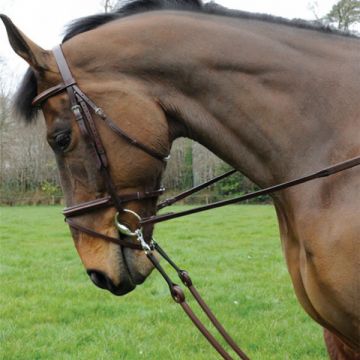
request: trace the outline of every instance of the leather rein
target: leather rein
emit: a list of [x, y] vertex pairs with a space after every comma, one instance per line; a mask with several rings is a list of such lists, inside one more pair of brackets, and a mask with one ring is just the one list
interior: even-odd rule
[[[247, 200], [279, 191], [316, 179], [326, 177], [353, 167], [360, 165], [360, 156], [334, 165], [317, 172], [286, 182], [228, 200], [225, 200], [175, 213], [170, 213], [143, 218], [136, 213], [124, 207], [127, 202], [152, 198], [156, 198], [165, 192], [164, 187], [156, 190], [119, 195], [110, 175], [108, 159], [94, 120], [93, 115], [101, 119], [113, 132], [144, 152], [165, 164], [169, 157], [160, 153], [130, 136], [116, 125], [114, 121], [81, 90], [72, 75], [63, 53], [60, 44], [53, 51], [63, 82], [46, 90], [34, 98], [32, 106], [40, 106], [49, 98], [66, 91], [70, 100], [71, 108], [82, 135], [91, 145], [95, 154], [98, 168], [105, 180], [108, 196], [65, 208], [63, 212], [67, 223], [72, 228], [93, 237], [115, 243], [121, 246], [143, 251], [168, 284], [171, 295], [175, 302], [179, 304], [195, 325], [208, 341], [224, 359], [231, 360], [231, 356], [207, 329], [186, 302], [183, 290], [170, 278], [154, 255], [154, 250], [160, 255], [174, 268], [183, 284], [187, 287], [201, 308], [227, 343], [240, 358], [244, 360], [250, 359], [239, 347], [226, 331], [196, 290], [188, 273], [184, 270], [180, 269], [153, 238], [149, 244], [145, 242], [142, 232], [142, 226], [153, 224]], [[127, 239], [112, 237], [83, 226], [78, 223], [72, 218], [110, 207], [115, 207], [117, 211], [115, 218], [115, 224], [120, 234]], [[165, 200], [158, 204], [157, 210], [167, 207], [235, 173], [236, 169], [226, 173], [171, 198]], [[119, 216], [123, 212], [134, 216], [138, 225], [135, 231], [130, 229], [120, 221]], [[127, 240], [128, 237], [135, 238], [136, 242]]]

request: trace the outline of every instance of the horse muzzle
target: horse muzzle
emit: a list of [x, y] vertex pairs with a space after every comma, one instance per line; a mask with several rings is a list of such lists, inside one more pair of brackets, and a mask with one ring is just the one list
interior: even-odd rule
[[105, 289], [109, 291], [113, 294], [119, 296], [125, 295], [135, 289], [136, 285], [132, 281], [130, 277], [126, 277], [126, 278], [122, 280], [121, 284], [116, 286], [113, 282], [104, 272], [96, 270], [87, 270], [88, 275], [94, 284], [101, 289]]

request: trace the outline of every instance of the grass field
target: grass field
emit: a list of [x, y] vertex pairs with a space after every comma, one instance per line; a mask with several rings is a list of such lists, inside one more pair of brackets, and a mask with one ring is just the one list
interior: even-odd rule
[[[0, 247], [1, 282], [0, 293], [1, 299], [0, 328], [1, 334], [0, 359], [27, 359], [168, 359], [172, 360], [195, 359], [218, 359], [218, 357], [185, 316], [180, 308], [170, 299], [166, 285], [157, 273], [153, 273], [146, 283], [125, 297], [116, 297], [93, 286], [84, 271], [58, 207], [2, 207], [0, 211], [1, 242]], [[320, 328], [303, 311], [295, 298], [283, 258], [274, 211], [271, 206], [248, 206], [231, 207], [157, 225], [156, 239], [178, 263], [189, 271], [199, 290], [228, 330], [252, 359], [327, 359]]]

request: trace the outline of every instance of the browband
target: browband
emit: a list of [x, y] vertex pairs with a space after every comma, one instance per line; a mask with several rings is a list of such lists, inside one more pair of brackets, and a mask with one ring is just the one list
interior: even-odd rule
[[49, 98], [54, 96], [62, 92], [68, 88], [68, 87], [73, 85], [77, 83], [75, 81], [66, 85], [67, 84], [62, 83], [52, 87], [42, 92], [38, 95], [32, 100], [32, 106], [36, 107], [40, 107], [42, 104], [44, 102]]

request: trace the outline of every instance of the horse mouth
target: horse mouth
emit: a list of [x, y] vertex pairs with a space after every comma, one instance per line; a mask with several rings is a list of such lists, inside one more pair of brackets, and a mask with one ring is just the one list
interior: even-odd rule
[[112, 280], [103, 272], [95, 270], [87, 270], [88, 275], [94, 284], [99, 288], [107, 290], [113, 294], [113, 295], [120, 296], [124, 295], [130, 292], [135, 289], [136, 285], [132, 282], [131, 278], [127, 277], [126, 279], [122, 280], [121, 285], [116, 286]]
[[[138, 285], [142, 284], [145, 280], [147, 276], [146, 275], [141, 273], [141, 272], [138, 268], [140, 267], [139, 266], [136, 260], [139, 255], [138, 252], [140, 251], [121, 246], [120, 249], [122, 260], [123, 268], [123, 272], [127, 274], [126, 275], [124, 274], [133, 285], [134, 287], [133, 289]], [[131, 239], [127, 239], [128, 241]]]
[[[151, 271], [148, 266], [144, 266], [143, 262], [148, 263], [144, 258], [143, 253], [133, 249], [121, 246], [117, 246], [117, 255], [120, 274], [119, 280], [115, 281], [104, 272], [94, 269], [87, 269], [87, 272], [90, 278], [95, 285], [100, 288], [108, 291], [117, 296], [122, 296], [127, 294], [134, 290], [136, 286], [143, 283]], [[132, 241], [131, 237], [122, 236], [121, 238], [129, 242]]]

